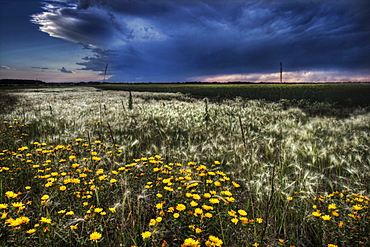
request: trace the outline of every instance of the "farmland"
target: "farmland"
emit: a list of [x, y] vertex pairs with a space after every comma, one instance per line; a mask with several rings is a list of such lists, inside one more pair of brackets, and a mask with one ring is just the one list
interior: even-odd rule
[[114, 84], [91, 87], [43, 87], [36, 89], [9, 90], [6, 96], [12, 104], [2, 108], [0, 126], [0, 203], [1, 225], [0, 246], [258, 246], [365, 246], [369, 240], [370, 118], [368, 97], [370, 88], [369, 84], [277, 85], [256, 85], [140, 84]]

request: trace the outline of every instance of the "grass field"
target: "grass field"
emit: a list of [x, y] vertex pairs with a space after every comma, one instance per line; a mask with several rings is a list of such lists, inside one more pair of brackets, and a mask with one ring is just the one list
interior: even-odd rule
[[[364, 97], [369, 87], [365, 84], [354, 84], [352, 90], [344, 91], [341, 85], [304, 85], [306, 93], [291, 90], [295, 85], [287, 85], [271, 92], [275, 97], [289, 94], [296, 98], [292, 101], [273, 98], [255, 99], [257, 90], [254, 85], [245, 85], [242, 93], [239, 85], [213, 85], [209, 88], [198, 85], [172, 86], [147, 85], [101, 85], [98, 89], [90, 87], [55, 87], [10, 91], [2, 97], [13, 104], [2, 107], [0, 129], [0, 246], [313, 246], [366, 246], [369, 241], [370, 213], [369, 204], [370, 158], [369, 154], [370, 136], [370, 114]], [[298, 95], [312, 95], [312, 91], [317, 98], [300, 99]], [[351, 102], [340, 111], [333, 105]], [[328, 94], [319, 95], [332, 86], [339, 86]], [[140, 92], [146, 89], [152, 91], [172, 90], [172, 92]], [[272, 89], [276, 85], [262, 85]]]

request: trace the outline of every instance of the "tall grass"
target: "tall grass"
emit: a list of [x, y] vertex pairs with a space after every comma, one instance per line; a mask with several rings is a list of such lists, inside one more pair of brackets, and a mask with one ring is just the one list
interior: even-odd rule
[[[369, 186], [370, 170], [369, 145], [370, 113], [351, 114], [346, 118], [309, 116], [298, 108], [288, 106], [286, 102], [269, 103], [262, 100], [229, 99], [221, 103], [192, 99], [181, 94], [125, 92], [110, 91], [109, 96], [91, 88], [77, 88], [68, 90], [43, 90], [39, 92], [25, 91], [13, 94], [22, 100], [12, 112], [2, 114], [2, 158], [0, 202], [10, 204], [21, 200], [26, 205], [23, 211], [10, 206], [1, 210], [15, 219], [24, 211], [33, 223], [41, 217], [53, 218], [51, 226], [43, 225], [39, 235], [33, 238], [26, 231], [34, 228], [18, 229], [21, 233], [9, 230], [9, 224], [2, 227], [9, 245], [26, 243], [50, 245], [55, 244], [85, 245], [96, 244], [115, 246], [158, 246], [173, 245], [177, 241], [184, 246], [211, 245], [210, 235], [222, 240], [225, 246], [325, 246], [331, 244], [341, 246], [365, 246], [370, 237], [366, 230], [369, 226]], [[216, 190], [215, 198], [223, 198], [212, 211], [213, 221], [208, 222], [202, 205], [210, 204], [207, 197], [201, 195]], [[174, 218], [170, 208], [180, 204], [185, 205], [189, 214]], [[180, 187], [202, 197], [198, 201], [175, 189]], [[206, 180], [220, 181], [226, 185], [213, 187]], [[13, 197], [4, 196], [6, 190], [23, 193]], [[102, 238], [88, 239], [92, 232], [104, 234]], [[230, 191], [234, 200], [228, 201], [222, 191]], [[63, 182], [69, 178], [80, 178], [80, 183]], [[163, 188], [171, 182], [175, 192]], [[248, 218], [235, 213], [244, 209]], [[102, 208], [106, 215], [95, 212], [95, 208]], [[146, 232], [152, 234], [147, 239], [140, 234]], [[42, 195], [49, 195], [52, 199], [41, 200]], [[66, 185], [67, 193], [59, 188]], [[88, 178], [78, 177], [85, 172]], [[158, 209], [158, 203], [163, 205], [163, 210]], [[231, 181], [240, 185], [236, 189]], [[73, 215], [64, 215], [73, 210]], [[50, 181], [52, 186], [44, 187]], [[187, 174], [191, 179], [185, 180]]]

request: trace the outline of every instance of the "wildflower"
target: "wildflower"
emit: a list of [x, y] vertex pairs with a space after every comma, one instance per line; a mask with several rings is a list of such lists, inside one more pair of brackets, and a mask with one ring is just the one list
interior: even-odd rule
[[312, 215], [316, 217], [320, 217], [321, 215], [322, 214], [318, 211], [314, 211], [316, 212], [312, 212]]
[[194, 201], [191, 201], [190, 204], [193, 208], [194, 207], [198, 205], [198, 203]]
[[361, 204], [357, 204], [357, 205], [352, 206], [352, 209], [357, 210], [355, 211], [362, 210], [364, 208]]
[[96, 232], [94, 232], [90, 234], [90, 240], [97, 242], [100, 238], [101, 240], [102, 234], [97, 232]]
[[53, 221], [50, 219], [45, 217], [41, 217], [40, 222], [48, 224], [49, 224]]
[[61, 186], [60, 185], [59, 190], [64, 191], [68, 188], [65, 186]]
[[213, 215], [212, 214], [207, 212], [207, 214], [206, 212], [204, 216], [207, 218], [212, 218]]
[[259, 243], [255, 243], [251, 245], [254, 247], [258, 247], [259, 245]]
[[333, 210], [332, 215], [338, 217], [339, 215], [340, 214], [336, 211], [334, 211]]
[[6, 197], [15, 199], [16, 197], [17, 199], [18, 194], [17, 194], [12, 191], [8, 191], [5, 193]]
[[345, 222], [341, 221], [338, 223], [338, 227], [341, 228], [343, 227], [344, 223]]
[[332, 210], [336, 209], [336, 204], [334, 203], [328, 205], [328, 210]]
[[243, 210], [238, 210], [238, 213], [242, 216], [246, 216], [247, 214], [248, 213]]
[[338, 247], [338, 245], [330, 244], [328, 244], [328, 247]]
[[203, 210], [201, 208], [197, 208], [194, 210], [195, 214], [202, 214], [203, 212]]
[[200, 242], [191, 238], [187, 238], [189, 239], [185, 239], [183, 245], [182, 243], [181, 247], [200, 247]]
[[30, 230], [26, 231], [26, 233], [31, 234], [35, 233], [36, 231], [36, 229], [28, 229]]
[[162, 194], [158, 193], [155, 195], [159, 198], [162, 198], [164, 196]]
[[236, 212], [233, 210], [229, 210], [231, 211], [228, 211], [229, 216], [234, 217], [236, 217]]
[[239, 220], [237, 218], [233, 218], [232, 220], [231, 218], [231, 222], [235, 224], [237, 224]]
[[288, 202], [289, 201], [292, 201], [293, 199], [293, 197], [287, 197]]
[[78, 224], [74, 225], [70, 225], [70, 229], [73, 230], [77, 229], [78, 228]]
[[174, 213], [173, 216], [174, 218], [178, 218], [180, 215], [178, 213]]
[[150, 231], [146, 231], [146, 232], [141, 233], [143, 239], [149, 239], [147, 238], [151, 237], [152, 233]]
[[74, 215], [74, 212], [72, 211], [70, 211], [65, 214], [67, 215]]
[[4, 209], [8, 208], [8, 204], [2, 203], [4, 204], [0, 204], [0, 209]]
[[157, 217], [156, 219], [156, 223], [157, 221], [158, 223], [162, 221], [162, 217]]
[[43, 195], [41, 198], [41, 200], [47, 200], [51, 197], [48, 195]]
[[109, 210], [113, 213], [117, 212], [116, 211], [116, 209], [114, 208], [109, 208]]
[[216, 186], [221, 186], [221, 183], [219, 181], [215, 181], [214, 184]]
[[25, 205], [21, 202], [16, 202], [11, 204], [13, 205], [11, 206], [21, 208]]
[[232, 182], [233, 186], [236, 188], [240, 187], [240, 185], [233, 181]]
[[26, 190], [30, 190], [31, 188], [31, 186], [26, 186], [25, 188]]
[[155, 219], [151, 219], [149, 223], [149, 226], [153, 226], [157, 223]]
[[220, 201], [216, 198], [212, 198], [208, 200], [210, 201], [209, 202], [213, 204], [218, 204]]
[[256, 221], [261, 224], [263, 221], [263, 219], [261, 218], [256, 218]]
[[187, 207], [183, 204], [177, 204], [176, 209], [176, 210], [180, 211], [184, 211], [186, 208]]
[[3, 219], [7, 218], [8, 213], [4, 212], [5, 213], [2, 213], [1, 219]]
[[205, 193], [202, 195], [206, 198], [211, 198], [212, 195], [209, 193]]
[[194, 200], [199, 200], [202, 198], [197, 194], [193, 194], [192, 197]]
[[211, 247], [209, 246], [215, 247], [222, 246], [223, 242], [223, 241], [218, 238], [214, 236], [210, 235], [208, 240], [207, 240], [205, 244], [206, 244], [207, 247]]
[[212, 210], [215, 209], [211, 206], [206, 205], [202, 205], [202, 208], [206, 210]]
[[278, 239], [279, 243], [280, 243], [284, 244], [285, 242], [285, 240], [283, 239]]
[[112, 179], [111, 178], [110, 183], [114, 183], [118, 181], [116, 179]]
[[322, 219], [326, 221], [331, 220], [331, 216], [329, 215], [325, 215], [321, 217], [323, 218]]
[[221, 194], [227, 196], [232, 196], [232, 193], [229, 191], [221, 191]]
[[94, 212], [99, 213], [103, 211], [103, 208], [94, 208]]

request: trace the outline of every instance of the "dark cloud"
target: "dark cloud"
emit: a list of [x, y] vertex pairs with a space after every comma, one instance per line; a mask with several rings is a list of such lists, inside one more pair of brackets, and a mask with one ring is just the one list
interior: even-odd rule
[[65, 73], [71, 73], [71, 74], [75, 72], [65, 69], [65, 67], [62, 67], [62, 69], [60, 69], [60, 72]]
[[33, 16], [32, 20], [40, 26], [40, 30], [53, 36], [80, 43], [84, 49], [91, 50], [92, 56], [83, 57], [82, 62], [77, 63], [83, 70], [104, 71], [105, 65], [109, 63], [112, 80], [175, 81], [204, 76], [212, 76], [228, 74], [271, 73], [278, 71], [279, 62], [283, 61], [285, 70], [290, 71], [334, 70], [364, 70], [370, 68], [370, 29], [367, 19], [370, 13], [370, 2], [366, 0], [289, 1], [285, 0], [224, 1], [218, 0], [165, 0], [161, 1], [147, 0], [110, 0], [81, 0], [79, 1], [50, 1], [44, 6], [45, 12]]

